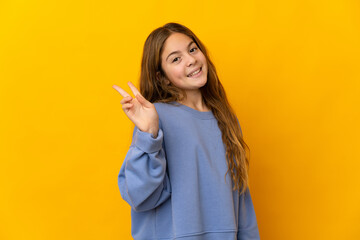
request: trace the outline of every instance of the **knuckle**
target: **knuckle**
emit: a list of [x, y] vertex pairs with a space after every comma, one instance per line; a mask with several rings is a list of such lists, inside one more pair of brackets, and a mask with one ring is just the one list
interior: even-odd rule
[[124, 98], [119, 102], [122, 104], [126, 103], [127, 102], [131, 100], [127, 97], [126, 97]]

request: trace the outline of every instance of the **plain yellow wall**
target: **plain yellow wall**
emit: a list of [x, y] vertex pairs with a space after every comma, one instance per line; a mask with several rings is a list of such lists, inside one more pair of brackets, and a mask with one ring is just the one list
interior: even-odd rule
[[111, 86], [116, 84], [131, 92], [125, 82], [132, 81], [137, 87], [143, 43], [152, 30], [170, 21], [182, 23], [194, 31], [207, 47], [223, 84], [240, 121], [245, 139], [251, 150], [250, 182], [261, 238], [274, 240], [335, 239], [360, 239], [360, 152], [359, 148], [360, 122], [360, 4], [357, 0], [297, 1], [128, 1], [30, 1], [0, 1], [0, 183], [0, 238], [5, 240], [22, 239], [131, 239], [130, 207], [122, 200], [117, 184], [117, 176], [131, 141], [133, 125], [122, 111], [120, 102], [122, 98]]

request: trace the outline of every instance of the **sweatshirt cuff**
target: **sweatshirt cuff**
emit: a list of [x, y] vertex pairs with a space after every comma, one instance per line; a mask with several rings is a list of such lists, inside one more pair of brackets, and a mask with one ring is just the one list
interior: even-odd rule
[[154, 139], [152, 134], [147, 132], [144, 132], [139, 129], [136, 130], [134, 138], [134, 143], [136, 147], [147, 153], [151, 153], [159, 151], [162, 147], [163, 135], [162, 129], [159, 128], [159, 129], [156, 139], [155, 137]]

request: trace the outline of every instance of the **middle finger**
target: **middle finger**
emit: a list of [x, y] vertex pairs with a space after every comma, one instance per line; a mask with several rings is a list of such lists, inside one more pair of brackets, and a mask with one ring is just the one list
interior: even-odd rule
[[135, 96], [139, 94], [141, 97], [142, 95], [141, 94], [133, 84], [132, 84], [129, 80], [128, 85], [132, 91], [134, 95]]

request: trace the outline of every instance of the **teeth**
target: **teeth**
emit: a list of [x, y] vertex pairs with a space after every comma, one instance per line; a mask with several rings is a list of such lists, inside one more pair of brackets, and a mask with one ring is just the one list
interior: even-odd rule
[[193, 73], [188, 75], [190, 77], [197, 74], [199, 72], [200, 72], [201, 69], [199, 69]]

